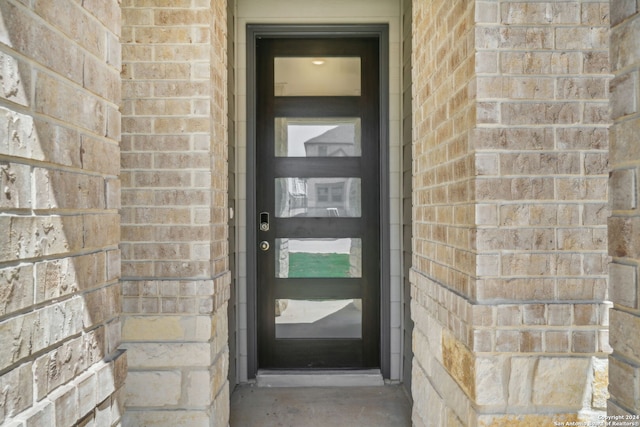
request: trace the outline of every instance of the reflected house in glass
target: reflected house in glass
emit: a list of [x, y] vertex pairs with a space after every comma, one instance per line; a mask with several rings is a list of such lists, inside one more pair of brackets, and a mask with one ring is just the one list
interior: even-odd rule
[[[308, 198], [309, 202], [307, 216], [347, 216], [351, 217], [360, 216], [359, 194], [360, 190], [360, 180], [345, 178], [309, 178], [307, 184]], [[355, 134], [355, 124], [341, 124], [326, 132], [305, 142], [305, 151], [308, 157], [350, 157], [360, 155], [356, 153]]]
[[356, 127], [354, 122], [347, 124], [341, 124], [305, 142], [304, 144], [307, 157], [354, 157], [360, 155], [359, 147], [356, 147]]
[[[360, 198], [360, 179], [344, 177], [326, 178], [304, 178], [295, 177], [276, 179], [276, 196], [277, 200], [276, 217], [289, 217], [298, 216], [321, 217], [333, 216], [348, 217], [359, 217], [361, 213]], [[283, 148], [275, 155], [314, 157], [355, 157], [360, 156], [360, 136], [359, 119], [351, 119], [346, 123], [338, 123], [322, 133], [296, 144], [294, 135], [287, 135], [286, 149], [282, 143], [276, 145]], [[284, 127], [291, 133], [292, 128], [307, 128], [306, 132], [329, 127], [324, 123], [302, 123], [289, 119]], [[295, 145], [303, 146], [304, 150], [296, 149]]]

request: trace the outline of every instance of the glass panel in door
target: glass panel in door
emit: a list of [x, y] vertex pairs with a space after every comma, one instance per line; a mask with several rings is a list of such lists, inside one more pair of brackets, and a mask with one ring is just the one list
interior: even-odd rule
[[276, 96], [361, 96], [361, 62], [360, 57], [275, 57], [274, 62], [275, 71], [274, 90]]
[[275, 125], [275, 148], [277, 157], [359, 157], [361, 153], [361, 135], [359, 118], [276, 118]]

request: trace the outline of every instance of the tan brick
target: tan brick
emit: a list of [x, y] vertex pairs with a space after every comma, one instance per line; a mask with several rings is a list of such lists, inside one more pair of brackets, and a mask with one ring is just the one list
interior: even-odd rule
[[558, 130], [558, 144], [561, 149], [575, 148], [580, 149], [608, 149], [608, 135], [604, 128], [572, 127], [570, 128], [563, 128]]
[[31, 73], [27, 65], [18, 59], [5, 53], [0, 53], [0, 68], [2, 71], [3, 78], [0, 84], [0, 96], [5, 99], [23, 106], [28, 106], [32, 103], [31, 94]]
[[613, 309], [610, 313], [610, 322], [611, 330], [610, 341], [611, 345], [620, 355], [630, 359], [638, 360], [640, 355], [640, 340], [635, 332], [640, 324], [640, 317], [634, 315], [626, 312]]
[[567, 353], [570, 351], [570, 347], [569, 343], [570, 341], [569, 332], [565, 331], [546, 331], [544, 341], [545, 349], [547, 352], [558, 353]]
[[20, 419], [24, 420], [25, 426], [28, 427], [34, 427], [42, 425], [53, 425], [55, 422], [54, 405], [50, 402], [41, 402], [29, 410], [24, 412], [20, 415]]
[[120, 33], [121, 21], [121, 11], [119, 2], [115, 0], [99, 1], [101, 0], [87, 0], [83, 2], [83, 7], [99, 20], [108, 29], [113, 33], [117, 35]]
[[31, 167], [15, 163], [10, 163], [0, 162], [0, 189], [2, 189], [2, 193], [0, 193], [0, 208], [17, 209], [27, 209], [32, 207], [31, 184]]
[[[48, 122], [39, 120], [35, 120], [33, 134], [38, 136], [37, 142], [30, 144], [35, 148], [40, 148], [42, 152], [35, 155], [31, 155], [32, 158], [66, 166], [71, 166], [77, 168], [82, 168], [80, 136], [76, 130], [61, 126]], [[23, 141], [23, 144], [27, 145], [27, 141], [23, 138], [19, 138]]]
[[38, 150], [38, 135], [35, 128], [33, 118], [28, 115], [12, 111], [4, 108], [0, 108], [0, 135], [2, 138], [0, 141], [0, 152], [4, 154], [10, 154], [18, 157], [33, 158], [43, 158], [43, 153]]
[[478, 98], [484, 99], [491, 98], [530, 99], [546, 99], [553, 97], [554, 85], [554, 80], [550, 78], [494, 77], [489, 77], [485, 78], [478, 78], [478, 85], [477, 92]]
[[0, 396], [2, 396], [3, 404], [0, 408], [0, 420], [4, 421], [8, 418], [18, 414], [33, 404], [33, 376], [30, 363], [26, 363], [0, 376], [0, 382], [1, 388]]
[[597, 2], [583, 5], [582, 10], [581, 23], [587, 25], [609, 25], [610, 7], [609, 2]]
[[10, 232], [3, 233], [0, 248], [0, 259], [8, 261], [23, 258], [29, 258], [46, 255], [62, 254], [79, 249], [83, 246], [82, 237], [82, 217], [71, 216], [67, 217], [0, 217], [1, 228]]
[[521, 74], [579, 74], [582, 69], [582, 55], [578, 52], [543, 52], [539, 51], [527, 52], [521, 52], [503, 51], [499, 53], [502, 59], [501, 64], [501, 71], [504, 73]]
[[120, 240], [119, 215], [115, 214], [107, 214], [101, 215], [98, 214], [94, 215], [83, 215], [84, 248], [104, 248], [110, 246], [116, 246]]
[[29, 265], [23, 265], [23, 266], [0, 268], [0, 315], [6, 315], [30, 306], [33, 302], [33, 266]]
[[594, 353], [598, 351], [595, 331], [574, 331], [571, 338], [572, 342], [571, 349], [573, 353]]
[[580, 22], [580, 5], [572, 3], [534, 3], [530, 2], [524, 3], [517, 3], [509, 2], [502, 5], [502, 17], [501, 22], [508, 25], [519, 24], [575, 24]]
[[37, 112], [62, 120], [69, 116], [78, 117], [80, 125], [87, 130], [99, 135], [104, 135], [106, 129], [105, 106], [99, 99], [63, 84], [59, 81], [43, 73], [38, 73], [36, 81], [36, 86], [35, 107]]
[[606, 292], [607, 284], [605, 280], [601, 279], [558, 279], [557, 289], [558, 297], [561, 300], [603, 300]]
[[520, 351], [521, 345], [521, 335], [519, 331], [507, 330], [496, 330], [496, 336], [495, 349], [499, 352], [516, 352]]
[[34, 207], [38, 209], [105, 209], [104, 179], [97, 177], [39, 168], [34, 169], [34, 177], [36, 190], [35, 194]]
[[206, 169], [210, 168], [210, 157], [208, 153], [194, 153], [172, 154], [159, 153], [154, 155], [154, 164], [157, 168], [164, 169]]
[[105, 46], [104, 30], [94, 21], [89, 18], [80, 5], [66, 6], [62, 0], [52, 0], [46, 1], [40, 0], [36, 0], [34, 6], [34, 10], [45, 19], [79, 44], [100, 58], [104, 58]]
[[143, 187], [186, 187], [190, 185], [192, 178], [192, 173], [188, 171], [165, 171], [161, 172], [135, 172], [135, 181], [136, 187], [142, 188]]
[[562, 124], [575, 124], [581, 122], [580, 110], [579, 105], [574, 103], [559, 103], [555, 102], [543, 103], [525, 104], [506, 102], [501, 105], [501, 114], [503, 123], [510, 125], [539, 125]]
[[620, 360], [613, 356], [609, 358], [610, 394], [619, 398], [619, 402], [632, 410], [636, 411], [640, 409], [638, 403], [640, 399], [638, 389], [640, 373], [640, 369], [637, 365]]
[[582, 78], [571, 77], [573, 78], [560, 78], [557, 82], [557, 99], [606, 99], [607, 95], [607, 91], [606, 87], [608, 82], [605, 78], [580, 77]]
[[584, 55], [584, 61], [583, 61], [585, 73], [594, 73], [599, 74], [604, 73], [608, 73], [610, 68], [609, 59], [609, 51], [601, 52], [596, 51], [594, 52], [586, 52]]
[[476, 28], [476, 47], [482, 49], [490, 49], [503, 48], [507, 47], [511, 49], [551, 49], [553, 38], [551, 28], [531, 27], [515, 27], [482, 27]]
[[190, 246], [187, 244], [171, 244], [154, 243], [150, 244], [133, 244], [133, 259], [152, 259], [157, 260], [186, 259], [190, 259]]
[[555, 30], [555, 47], [559, 49], [580, 49], [585, 50], [598, 49], [603, 50], [607, 48], [608, 44], [607, 45], [609, 33], [608, 28], [604, 27], [580, 27], [564, 28], [560, 27]]
[[[11, 36], [5, 43], [27, 57], [29, 57], [60, 74], [76, 82], [81, 82], [83, 56], [77, 45], [66, 43], [65, 39], [50, 27], [37, 22], [35, 15], [28, 14], [24, 9], [8, 3], [3, 10], [3, 14], [6, 18], [6, 24], [8, 32]], [[92, 34], [86, 34], [89, 38]]]
[[616, 216], [612, 216], [608, 221], [608, 232], [609, 254], [618, 257], [627, 257], [636, 259], [640, 258], [640, 242], [636, 236], [637, 234], [635, 230], [640, 226], [640, 219], [636, 217], [632, 217], [628, 218]]

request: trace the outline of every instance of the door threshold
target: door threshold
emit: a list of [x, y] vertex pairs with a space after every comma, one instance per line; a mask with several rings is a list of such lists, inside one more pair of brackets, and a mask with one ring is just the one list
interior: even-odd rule
[[384, 381], [380, 369], [371, 369], [369, 370], [320, 370], [316, 371], [294, 370], [262, 370], [258, 371], [256, 378], [257, 387], [351, 387], [384, 386]]

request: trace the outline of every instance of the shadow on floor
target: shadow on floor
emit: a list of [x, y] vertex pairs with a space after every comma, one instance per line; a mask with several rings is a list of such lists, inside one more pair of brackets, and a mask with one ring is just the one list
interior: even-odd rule
[[258, 387], [254, 385], [241, 385], [236, 388], [231, 397], [231, 427], [329, 427], [338, 426], [361, 427], [398, 427], [411, 426], [411, 403], [401, 386], [393, 385], [374, 387], [288, 387], [276, 388]]

